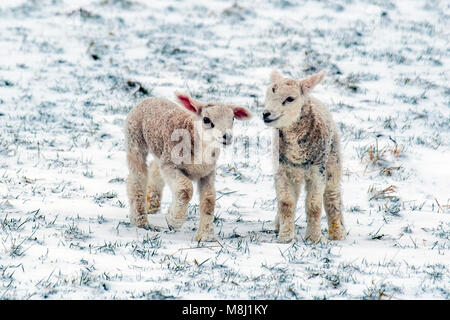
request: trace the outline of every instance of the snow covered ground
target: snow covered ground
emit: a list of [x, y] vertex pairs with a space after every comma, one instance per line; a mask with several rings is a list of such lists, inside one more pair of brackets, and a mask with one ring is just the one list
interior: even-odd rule
[[[450, 281], [450, 98], [449, 1], [432, 0], [322, 0], [220, 1], [216, 0], [172, 1], [101, 0], [91, 1], [29, 1], [0, 1], [0, 299], [156, 299], [171, 298], [192, 299], [449, 299]], [[187, 91], [200, 100], [216, 99], [249, 107], [256, 116], [248, 123], [236, 123], [234, 132], [238, 137], [232, 146], [223, 150], [217, 173], [217, 198], [215, 226], [219, 242], [199, 244], [193, 240], [199, 217], [197, 199], [190, 205], [187, 223], [176, 233], [168, 230], [163, 217], [172, 196], [165, 192], [162, 211], [148, 218], [162, 229], [158, 232], [137, 229], [129, 224], [125, 180], [128, 172], [125, 160], [123, 126], [128, 111], [147, 95], [173, 98], [174, 90]], [[344, 161], [343, 191], [347, 240], [340, 242], [327, 242], [325, 216], [322, 223], [325, 240], [315, 245], [301, 240], [305, 230], [304, 200], [299, 201], [296, 224], [300, 242], [278, 245], [272, 228], [276, 207], [270, 158], [271, 133], [260, 118], [270, 71], [275, 68], [298, 79], [323, 69], [329, 73], [314, 95], [327, 103], [341, 131]]]

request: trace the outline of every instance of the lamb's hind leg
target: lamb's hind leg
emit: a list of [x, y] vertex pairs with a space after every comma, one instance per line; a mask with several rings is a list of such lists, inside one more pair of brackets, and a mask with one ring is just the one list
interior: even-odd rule
[[161, 175], [158, 163], [153, 159], [148, 166], [148, 179], [147, 196], [146, 201], [147, 199], [147, 208], [149, 214], [153, 214], [157, 212], [160, 208], [163, 188], [165, 183]]
[[340, 168], [336, 167], [327, 167], [327, 177], [326, 186], [323, 198], [328, 221], [328, 232], [330, 240], [341, 240], [345, 239], [346, 233], [344, 225], [342, 210], [342, 205], [340, 185]]
[[168, 225], [170, 229], [179, 230], [185, 221], [187, 214], [187, 210], [188, 204], [191, 199], [193, 195], [193, 189], [192, 182], [186, 177], [184, 173], [177, 169], [169, 168], [161, 168], [164, 179], [168, 184], [172, 192], [172, 203], [166, 216], [166, 220]]
[[150, 226], [147, 219], [146, 201], [147, 173], [146, 157], [147, 153], [144, 146], [135, 141], [129, 141], [127, 144], [127, 161], [129, 169], [129, 173], [127, 181], [127, 189], [130, 207], [130, 212], [129, 216], [131, 223], [135, 224], [136, 226], [148, 229]]

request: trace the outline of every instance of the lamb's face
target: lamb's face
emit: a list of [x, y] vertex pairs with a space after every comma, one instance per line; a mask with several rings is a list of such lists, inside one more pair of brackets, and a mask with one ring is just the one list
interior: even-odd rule
[[299, 118], [301, 112], [301, 108], [304, 103], [304, 97], [301, 93], [300, 85], [296, 81], [288, 79], [283, 79], [280, 81], [273, 83], [267, 88], [266, 95], [265, 107], [263, 111], [263, 119], [265, 124], [277, 128], [288, 127]]
[[271, 73], [271, 85], [267, 88], [266, 95], [265, 107], [263, 111], [263, 119], [266, 125], [277, 128], [287, 127], [298, 120], [302, 111], [302, 107], [308, 99], [308, 95], [315, 86], [322, 81], [325, 75], [325, 70], [301, 80], [288, 79], [281, 76], [276, 70]]
[[214, 140], [221, 144], [226, 145], [230, 145], [232, 142], [232, 131], [234, 120], [234, 116], [233, 109], [229, 106], [217, 103], [210, 103], [203, 107], [201, 111], [200, 117], [205, 135], [210, 137], [211, 140]]
[[246, 120], [250, 119], [252, 114], [247, 108], [239, 106], [226, 104], [215, 102], [204, 103], [194, 99], [186, 94], [176, 92], [176, 95], [180, 103], [188, 110], [194, 113], [201, 122], [201, 126], [203, 133], [203, 142], [217, 142], [224, 145], [229, 145], [232, 141], [232, 130], [234, 119], [242, 120]]

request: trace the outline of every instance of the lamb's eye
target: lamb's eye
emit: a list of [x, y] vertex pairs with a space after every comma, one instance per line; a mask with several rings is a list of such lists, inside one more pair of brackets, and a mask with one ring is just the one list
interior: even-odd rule
[[210, 124], [212, 129], [213, 127], [214, 129], [214, 125], [208, 117], [204, 117], [203, 120], [204, 124]]
[[285, 105], [287, 103], [293, 102], [295, 99], [295, 98], [289, 96], [289, 97], [286, 98], [282, 104]]

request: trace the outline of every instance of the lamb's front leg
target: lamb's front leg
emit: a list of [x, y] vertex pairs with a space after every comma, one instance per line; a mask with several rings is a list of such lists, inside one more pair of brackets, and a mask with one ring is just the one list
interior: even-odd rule
[[200, 197], [200, 221], [198, 230], [194, 240], [199, 241], [215, 241], [216, 239], [214, 233], [214, 226], [213, 222], [214, 218], [215, 201], [216, 197], [214, 185], [215, 177], [215, 170], [207, 176], [202, 178], [198, 182]]
[[188, 204], [192, 197], [193, 193], [193, 188], [192, 183], [189, 178], [188, 179], [184, 173], [177, 169], [165, 167], [166, 168], [161, 168], [162, 173], [172, 192], [172, 203], [166, 216], [166, 221], [170, 229], [179, 230], [185, 221], [186, 220]]
[[325, 179], [323, 174], [319, 173], [318, 169], [312, 167], [311, 171], [312, 173], [310, 177], [306, 179], [306, 201], [305, 206], [306, 208], [307, 226], [305, 239], [315, 242], [319, 241], [321, 237], [321, 230], [320, 223], [324, 191], [325, 187]]
[[292, 182], [286, 175], [286, 174], [281, 167], [275, 177], [275, 183], [278, 205], [278, 211], [275, 220], [275, 231], [278, 231], [278, 235], [277, 240], [280, 242], [289, 242], [296, 239], [295, 232], [295, 213], [298, 196], [299, 194], [300, 184]]

